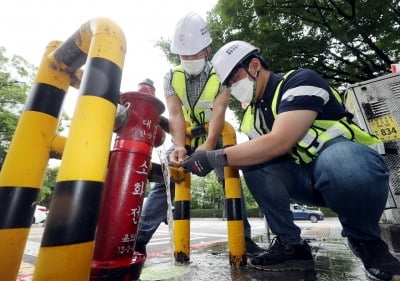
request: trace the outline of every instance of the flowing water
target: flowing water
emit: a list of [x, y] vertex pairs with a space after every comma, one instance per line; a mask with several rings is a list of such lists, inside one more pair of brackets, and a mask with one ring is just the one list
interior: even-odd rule
[[174, 265], [174, 245], [173, 232], [174, 234], [173, 227], [173, 223], [172, 202], [171, 196], [170, 181], [170, 176], [169, 172], [167, 155], [166, 155], [164, 146], [162, 146], [162, 149], [157, 149], [157, 153], [159, 157], [162, 168], [162, 170], [164, 181], [166, 187], [167, 203], [168, 207], [167, 212], [167, 220], [169, 229], [170, 237], [170, 246], [171, 260], [171, 264]]
[[188, 267], [184, 266], [175, 265], [174, 258], [173, 219], [172, 205], [170, 185], [170, 177], [168, 165], [168, 161], [164, 146], [156, 150], [159, 157], [162, 168], [163, 175], [164, 181], [166, 188], [167, 201], [168, 205], [167, 214], [167, 220], [169, 228], [170, 238], [170, 242], [171, 264], [156, 264], [149, 267], [145, 266], [141, 274], [140, 279], [141, 281], [160, 280], [168, 280], [172, 279], [177, 278], [184, 275], [189, 271]]

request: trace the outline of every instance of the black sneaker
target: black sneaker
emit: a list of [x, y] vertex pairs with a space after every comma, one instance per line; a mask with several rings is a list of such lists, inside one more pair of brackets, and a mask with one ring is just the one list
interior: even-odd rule
[[312, 255], [311, 250], [307, 242], [303, 241], [299, 244], [289, 244], [282, 241], [280, 237], [276, 236], [271, 242], [269, 249], [265, 252], [254, 257], [248, 259], [248, 265], [254, 268], [266, 271], [279, 271], [302, 270], [313, 270], [315, 267], [315, 263]]
[[141, 243], [137, 241], [135, 245], [135, 252], [137, 252], [143, 254], [145, 256], [147, 256], [146, 245], [147, 244]]
[[251, 239], [247, 237], [245, 237], [245, 239], [246, 255], [249, 257], [255, 256], [259, 254], [260, 254], [265, 251], [265, 250], [260, 247]]
[[372, 240], [362, 240], [348, 237], [348, 243], [349, 247], [354, 254], [361, 259], [364, 265], [365, 270], [368, 277], [374, 280], [392, 280], [395, 274], [399, 279], [400, 271], [400, 263], [389, 251], [388, 247], [386, 243], [380, 239]]

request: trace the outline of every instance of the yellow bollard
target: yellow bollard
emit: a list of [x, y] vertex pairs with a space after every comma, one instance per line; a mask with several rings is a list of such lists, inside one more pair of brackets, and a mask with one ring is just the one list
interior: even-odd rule
[[[246, 263], [245, 249], [244, 234], [244, 226], [241, 205], [241, 199], [240, 179], [238, 170], [232, 167], [224, 167], [224, 185], [226, 201], [227, 226], [228, 228], [228, 237], [229, 259], [230, 265], [237, 267], [244, 266]], [[225, 125], [221, 135], [223, 140], [223, 147], [231, 146], [236, 144], [236, 135], [234, 129], [229, 123], [225, 122]]]
[[[175, 183], [174, 226], [174, 252], [175, 262], [182, 263], [186, 263], [190, 261], [190, 221], [191, 179], [191, 175], [183, 172], [183, 168], [175, 169], [170, 167], [171, 178], [179, 180]], [[190, 141], [191, 131], [188, 123], [186, 120], [186, 145], [190, 147], [191, 139]]]
[[[185, 263], [189, 262], [190, 258], [190, 206], [191, 174], [184, 174], [184, 181], [175, 184], [175, 193], [174, 226], [174, 253], [175, 261], [179, 263]], [[181, 170], [181, 171], [183, 175], [183, 170]]]
[[[52, 147], [53, 140], [56, 134], [62, 105], [70, 79], [68, 74], [47, 66], [54, 65], [54, 58], [49, 55], [58, 47], [59, 42], [51, 42], [47, 48], [34, 82], [23, 112], [20, 118], [1, 171], [0, 176], [0, 273], [1, 281], [15, 281], [17, 276], [33, 217], [36, 202], [44, 177]], [[58, 149], [60, 154], [62, 150], [62, 143]]]
[[[227, 224], [228, 230], [228, 237], [229, 259], [230, 265], [237, 267], [246, 265], [244, 230], [244, 226], [241, 205], [241, 187], [239, 173], [237, 169], [230, 167], [224, 167], [224, 185], [226, 201]], [[174, 243], [175, 247], [174, 251], [175, 261], [182, 263], [190, 261], [190, 174], [183, 174], [184, 182], [176, 183], [175, 192], [174, 229]], [[224, 148], [236, 144], [236, 135], [234, 129], [229, 123], [225, 122], [224, 128], [221, 134]], [[187, 137], [186, 142], [190, 145], [190, 137], [206, 134], [208, 130], [208, 123], [203, 126], [193, 127], [195, 128], [187, 127], [186, 132]], [[171, 173], [175, 179], [180, 177], [177, 169], [170, 169]]]
[[[121, 77], [126, 48], [125, 37], [116, 24], [106, 18], [97, 18], [87, 22], [54, 52], [57, 61], [70, 67], [83, 64], [87, 57], [85, 72], [83, 76], [78, 99], [68, 138], [67, 138], [52, 200], [33, 278], [34, 281], [52, 280], [63, 281], [87, 281], [89, 276], [94, 245], [95, 232], [102, 192], [107, 166], [110, 146], [117, 104], [119, 99]], [[70, 72], [76, 74], [75, 68]]]

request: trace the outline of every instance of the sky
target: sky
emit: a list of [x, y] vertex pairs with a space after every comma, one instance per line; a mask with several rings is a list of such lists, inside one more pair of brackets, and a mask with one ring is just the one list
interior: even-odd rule
[[[121, 29], [125, 36], [127, 43], [127, 50], [124, 63], [121, 85], [121, 92], [133, 91], [137, 90], [137, 85], [146, 78], [153, 80], [156, 90], [156, 97], [165, 104], [163, 92], [163, 77], [171, 66], [162, 51], [154, 46], [155, 42], [162, 38], [171, 40], [176, 22], [188, 12], [196, 12], [206, 20], [207, 13], [217, 4], [218, 0], [147, 0], [141, 1], [119, 0], [108, 1], [100, 0], [95, 1], [75, 0], [62, 1], [40, 0], [8, 0], [1, 4], [0, 23], [0, 45], [6, 48], [8, 55], [18, 55], [23, 57], [34, 66], [38, 67], [45, 49], [49, 42], [54, 40], [65, 41], [86, 22], [91, 19], [99, 17], [105, 17], [115, 22]], [[71, 87], [68, 91], [62, 108], [69, 116], [73, 117], [76, 102], [79, 92]], [[232, 113], [227, 113], [227, 121], [235, 126], [235, 120]], [[169, 147], [170, 140], [167, 136], [166, 147]], [[68, 131], [66, 131], [60, 135], [66, 135]], [[163, 115], [168, 116], [167, 110]]]
[[[0, 45], [6, 48], [8, 54], [13, 54], [22, 56], [35, 66], [39, 66], [44, 51], [48, 43], [53, 40], [65, 41], [88, 20], [99, 17], [105, 17], [114, 21], [121, 29], [125, 35], [127, 43], [127, 52], [125, 58], [121, 88], [122, 92], [137, 90], [137, 86], [144, 78], [149, 78], [155, 82], [156, 96], [164, 102], [162, 78], [171, 66], [160, 49], [154, 47], [155, 42], [162, 38], [171, 38], [176, 22], [188, 12], [196, 12], [206, 19], [206, 13], [216, 5], [217, 0], [200, 0], [196, 1], [186, 0], [150, 0], [138, 1], [120, 0], [106, 1], [102, 0], [96, 1], [73, 0], [61, 1], [39, 0], [34, 1], [26, 0], [8, 0], [1, 4], [0, 29]], [[63, 108], [68, 115], [72, 116], [76, 99], [78, 93], [71, 89], [69, 89]]]

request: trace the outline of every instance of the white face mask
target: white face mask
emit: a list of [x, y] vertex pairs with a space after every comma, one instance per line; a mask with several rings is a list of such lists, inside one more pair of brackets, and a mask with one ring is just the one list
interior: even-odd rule
[[240, 80], [232, 84], [230, 88], [231, 94], [239, 101], [243, 104], [244, 103], [250, 104], [253, 98], [254, 89], [255, 83], [255, 81], [251, 81], [248, 76], [247, 77]]
[[181, 59], [181, 64], [185, 72], [186, 72], [191, 75], [196, 76], [200, 74], [204, 68], [205, 66], [205, 58], [201, 58], [203, 59], [195, 60], [185, 60]]

